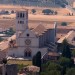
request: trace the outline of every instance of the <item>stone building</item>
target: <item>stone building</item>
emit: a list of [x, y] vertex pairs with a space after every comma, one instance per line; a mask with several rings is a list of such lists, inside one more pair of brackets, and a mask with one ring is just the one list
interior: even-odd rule
[[5, 66], [2, 64], [0, 64], [0, 75], [17, 75], [18, 73], [18, 66], [15, 64], [6, 64]]
[[18, 71], [18, 68], [16, 64], [9, 64], [11, 65], [6, 65], [6, 75], [17, 75]]
[[51, 25], [44, 25], [40, 23], [38, 23], [40, 24], [36, 26], [35, 24], [35, 27], [29, 27], [28, 22], [28, 10], [26, 9], [27, 10], [22, 9], [17, 11], [16, 12], [16, 43], [17, 47], [15, 49], [14, 46], [14, 42], [11, 43], [11, 44], [13, 48], [9, 48], [8, 52], [7, 53], [8, 56], [17, 57], [22, 57], [28, 59], [32, 59], [32, 58], [39, 50], [41, 52], [42, 56], [46, 53], [48, 52], [48, 48], [51, 50], [55, 51], [56, 50], [55, 46], [56, 38], [56, 26], [57, 26], [55, 22], [55, 24], [50, 26]]

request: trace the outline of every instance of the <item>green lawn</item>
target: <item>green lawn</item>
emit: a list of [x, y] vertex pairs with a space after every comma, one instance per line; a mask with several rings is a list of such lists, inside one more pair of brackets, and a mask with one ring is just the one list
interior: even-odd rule
[[26, 60], [7, 60], [9, 61], [6, 63], [10, 64], [16, 64], [21, 65], [19, 64], [28, 65], [32, 65], [32, 61]]

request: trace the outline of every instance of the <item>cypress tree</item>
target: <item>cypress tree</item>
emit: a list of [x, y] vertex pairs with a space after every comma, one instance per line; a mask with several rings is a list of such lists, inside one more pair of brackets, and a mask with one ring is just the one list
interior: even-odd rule
[[32, 61], [32, 63], [35, 67], [36, 65], [36, 55], [34, 55]]
[[65, 39], [62, 44], [63, 45], [62, 50], [63, 48], [62, 55], [62, 56], [67, 58], [71, 58], [71, 54], [70, 45], [68, 43], [66, 39]]
[[41, 52], [39, 52], [41, 51], [37, 52], [36, 57], [36, 62], [37, 60], [36, 65], [39, 67], [41, 67]]
[[34, 66], [40, 67], [40, 71], [41, 69], [41, 52], [40, 51], [38, 52], [37, 53], [33, 58], [32, 62]]

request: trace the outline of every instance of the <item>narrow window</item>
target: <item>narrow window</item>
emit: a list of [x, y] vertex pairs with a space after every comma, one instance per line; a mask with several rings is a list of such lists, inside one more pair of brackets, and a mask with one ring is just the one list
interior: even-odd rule
[[19, 17], [19, 13], [17, 13], [17, 17]]
[[31, 57], [31, 52], [29, 50], [28, 55], [28, 57]]
[[26, 58], [28, 54], [27, 55], [27, 50], [25, 53]]
[[24, 21], [20, 21], [20, 24], [24, 24]]
[[22, 18], [22, 13], [20, 13], [20, 18]]
[[23, 14], [23, 19], [24, 17], [24, 12]]
[[19, 20], [18, 23], [19, 25]]

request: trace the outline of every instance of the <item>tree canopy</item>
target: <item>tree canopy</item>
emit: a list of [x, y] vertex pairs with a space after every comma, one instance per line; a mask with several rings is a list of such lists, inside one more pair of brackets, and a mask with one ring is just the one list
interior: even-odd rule
[[62, 22], [61, 25], [63, 26], [67, 26], [67, 23], [66, 22]]
[[33, 15], [36, 11], [35, 9], [32, 9], [32, 10]]
[[49, 9], [45, 9], [41, 12], [44, 13], [46, 15], [53, 14], [54, 11]]
[[73, 50], [72, 51], [72, 56], [75, 57], [75, 49]]
[[11, 26], [9, 29], [9, 30], [6, 31], [6, 34], [9, 35], [13, 35], [15, 32]]
[[61, 75], [60, 71], [56, 70], [50, 70], [52, 71], [48, 71], [45, 73], [46, 72], [41, 72], [41, 75]]
[[61, 57], [59, 60], [59, 64], [62, 66], [66, 67], [70, 67], [71, 63], [71, 60], [70, 59], [65, 57]]
[[61, 66], [55, 63], [51, 62], [50, 62], [47, 68], [47, 70], [50, 70], [48, 71], [53, 70], [59, 70], [59, 71], [63, 68]]
[[71, 68], [67, 70], [66, 75], [75, 75], [75, 68]]

